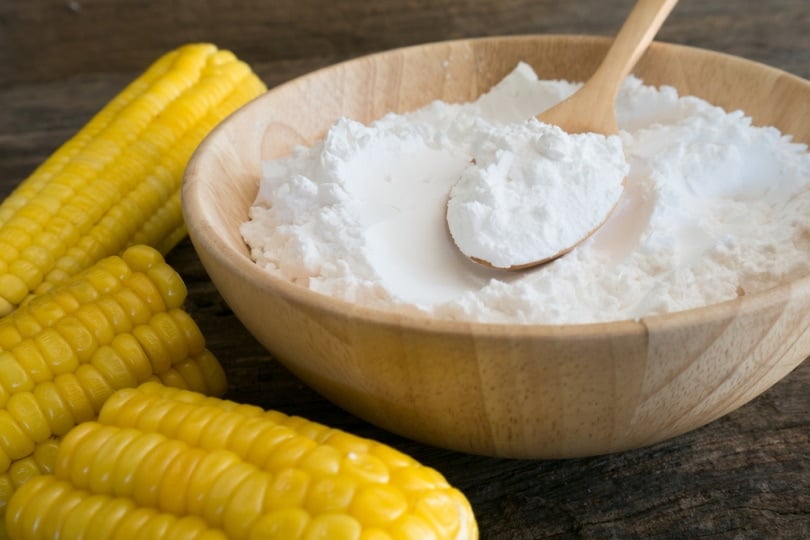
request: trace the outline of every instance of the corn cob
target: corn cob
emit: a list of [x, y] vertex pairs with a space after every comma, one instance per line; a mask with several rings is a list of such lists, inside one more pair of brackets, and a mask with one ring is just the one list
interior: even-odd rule
[[[78, 538], [97, 530], [102, 519], [109, 534], [97, 538], [133, 538], [136, 525], [156, 520], [162, 523], [149, 538], [175, 538], [169, 530], [182, 522], [206, 538], [303, 540], [327, 537], [334, 540], [475, 539], [479, 534], [468, 500], [437, 472], [388, 446], [299, 418], [147, 382], [139, 387], [116, 392], [105, 404], [96, 422], [87, 422], [71, 430], [59, 448], [52, 475], [38, 477], [17, 491], [8, 505], [7, 524], [11, 538]], [[90, 508], [99, 508], [97, 521], [89, 522]]]
[[128, 246], [138, 244], [153, 245], [165, 253], [185, 236], [179, 202], [182, 174], [186, 163], [200, 141], [225, 116], [263, 91], [265, 87], [249, 68], [230, 53], [205, 43], [182, 47], [163, 56], [103, 109], [75, 136], [61, 147], [11, 194], [0, 206], [0, 316], [11, 312], [31, 294], [47, 291], [104, 257], [119, 253]]
[[203, 336], [191, 317], [181, 309], [186, 293], [182, 280], [154, 248], [134, 245], [121, 255], [106, 258], [51, 291], [37, 295], [0, 321], [0, 516], [12, 490], [38, 470], [33, 464], [43, 465], [43, 450], [79, 423], [94, 420], [105, 402], [116, 390], [152, 381], [213, 395], [222, 395], [225, 390], [225, 376], [217, 360], [206, 348]]
[[60, 147], [25, 180], [0, 206], [0, 226], [4, 223], [38, 193], [42, 187], [98, 135], [124, 107], [128, 106], [135, 98], [148, 90], [158, 78], [163, 76], [175, 62], [179, 52], [175, 50], [164, 55], [115, 97], [84, 126], [79, 132]]

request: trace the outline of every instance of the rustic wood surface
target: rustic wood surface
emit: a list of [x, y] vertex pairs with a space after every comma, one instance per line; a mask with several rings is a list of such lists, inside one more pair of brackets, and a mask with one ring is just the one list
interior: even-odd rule
[[[388, 434], [338, 409], [298, 382], [249, 336], [212, 286], [187, 240], [167, 257], [190, 287], [187, 307], [208, 338], [209, 346], [225, 363], [231, 384], [229, 397], [296, 414], [392, 444], [438, 470], [467, 494], [477, 515], [483, 539], [596, 538], [810, 538], [810, 361], [805, 363], [751, 403], [705, 427], [655, 446], [615, 455], [563, 461], [531, 461], [484, 458], [429, 447]], [[0, 3], [0, 196], [4, 195], [158, 54], [182, 42], [208, 39], [248, 60], [270, 86], [334, 61], [396, 46], [450, 38], [523, 33], [613, 33], [633, 3], [629, 0], [535, 1], [522, 0], [354, 1], [279, 0], [275, 2], [210, 0], [137, 1], [91, 0], [6, 0]], [[769, 64], [810, 79], [810, 8], [806, 0], [682, 0], [660, 33], [658, 39], [722, 51]]]

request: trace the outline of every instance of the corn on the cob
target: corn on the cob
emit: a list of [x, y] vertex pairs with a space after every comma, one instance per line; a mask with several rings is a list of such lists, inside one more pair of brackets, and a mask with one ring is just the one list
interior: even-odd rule
[[14, 212], [21, 208], [36, 195], [49, 180], [56, 174], [108, 125], [119, 112], [150, 88], [158, 78], [164, 76], [176, 61], [179, 51], [175, 50], [164, 55], [115, 97], [100, 111], [75, 135], [60, 147], [25, 180], [0, 206], [0, 224], [5, 223]]
[[12, 491], [41, 467], [45, 450], [77, 424], [95, 419], [107, 399], [117, 390], [152, 381], [213, 395], [222, 395], [225, 390], [225, 375], [217, 360], [206, 348], [201, 332], [189, 315], [181, 309], [186, 293], [184, 282], [155, 249], [144, 246], [132, 246], [121, 255], [106, 258], [51, 291], [37, 295], [0, 321], [0, 516]]
[[263, 83], [231, 53], [207, 44], [195, 44], [182, 47], [165, 55], [98, 113], [76, 136], [61, 147], [11, 194], [0, 206], [0, 316], [11, 312], [33, 292], [44, 292], [102, 258], [119, 253], [130, 244], [152, 244], [165, 253], [186, 235], [179, 203], [182, 172], [190, 156], [203, 137], [225, 116], [266, 89]]
[[[188, 519], [188, 527], [213, 538], [285, 540], [327, 538], [336, 540], [475, 539], [479, 533], [467, 499], [434, 470], [385, 445], [295, 417], [147, 382], [138, 388], [118, 391], [106, 402], [96, 422], [87, 422], [71, 430], [58, 449], [53, 475], [39, 477], [18, 490], [8, 506], [7, 525], [12, 538], [78, 538], [87, 531], [99, 531], [88, 519], [90, 507], [99, 509], [110, 535], [97, 538], [134, 538], [136, 524], [161, 519], [166, 530]], [[169, 532], [149, 538], [174, 538]]]

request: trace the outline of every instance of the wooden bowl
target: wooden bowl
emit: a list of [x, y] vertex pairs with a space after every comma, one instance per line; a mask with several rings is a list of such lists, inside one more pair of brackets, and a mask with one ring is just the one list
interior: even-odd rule
[[[507, 325], [452, 322], [404, 316], [358, 306], [318, 294], [267, 274], [251, 261], [239, 231], [257, 191], [261, 160], [285, 155], [293, 145], [314, 143], [341, 114], [367, 123], [391, 111], [410, 111], [438, 98], [453, 102], [474, 100], [523, 60], [534, 66], [540, 77], [584, 80], [600, 61], [609, 43], [608, 39], [578, 36], [522, 36], [453, 41], [395, 50], [328, 67], [278, 87], [240, 109], [211, 133], [188, 165], [183, 193], [185, 214], [192, 242], [216, 287], [247, 329], [301, 380], [343, 408], [383, 428], [426, 443], [471, 453], [520, 458], [558, 458], [608, 453], [654, 443], [697, 428], [745, 404], [794, 369], [810, 351], [810, 279], [806, 278], [771, 290], [700, 309], [631, 321], [578, 325]], [[654, 43], [634, 72], [648, 84], [667, 84], [730, 109], [743, 109], [759, 124], [775, 125], [801, 142], [810, 143], [810, 82], [781, 71], [742, 59], [687, 47]]]

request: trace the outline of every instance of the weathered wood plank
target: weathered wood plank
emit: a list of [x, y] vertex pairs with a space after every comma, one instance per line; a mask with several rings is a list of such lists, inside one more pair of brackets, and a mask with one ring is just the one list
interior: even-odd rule
[[[494, 459], [460, 454], [415, 443], [377, 429], [335, 407], [297, 381], [249, 336], [210, 283], [188, 240], [169, 255], [169, 261], [184, 276], [190, 291], [187, 307], [226, 366], [231, 383], [229, 397], [296, 414], [388, 442], [441, 471], [470, 497], [485, 539], [596, 538], [809, 538], [810, 528], [810, 361], [805, 363], [763, 395], [737, 411], [701, 429], [648, 448], [615, 455], [565, 461], [542, 462]], [[547, 1], [450, 1], [362, 2], [175, 0], [169, 2], [94, 0], [12, 0], [0, 3], [0, 197], [6, 194], [59, 144], [64, 141], [135, 74], [159, 54], [183, 41], [206, 39], [236, 50], [272, 85], [340, 59], [400, 45], [474, 35], [539, 32], [612, 34], [632, 2], [625, 0], [563, 2]], [[731, 1], [725, 2], [681, 2], [660, 35], [661, 39], [739, 54], [810, 78], [810, 12], [806, 0]]]

